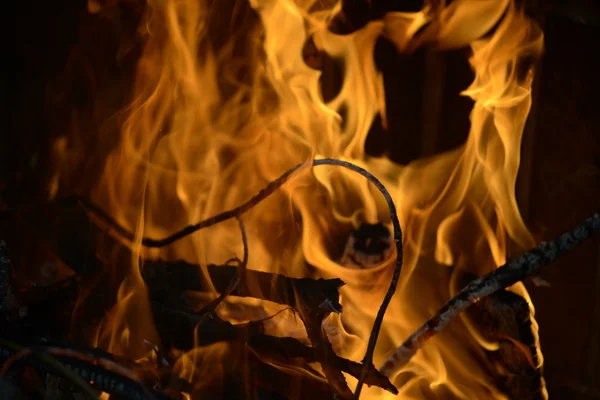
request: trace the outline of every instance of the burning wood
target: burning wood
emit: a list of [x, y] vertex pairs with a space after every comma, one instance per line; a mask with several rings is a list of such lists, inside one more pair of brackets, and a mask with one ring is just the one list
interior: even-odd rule
[[12, 279], [12, 269], [7, 247], [6, 242], [0, 239], [0, 316], [7, 318], [14, 318], [17, 311], [17, 305], [13, 290]]
[[597, 212], [570, 231], [564, 233], [558, 238], [550, 242], [541, 243], [538, 247], [524, 254], [515, 260], [510, 262], [488, 274], [472, 281], [450, 300], [432, 317], [410, 336], [406, 340], [382, 366], [381, 371], [388, 376], [402, 368], [410, 359], [430, 338], [443, 329], [460, 313], [482, 298], [539, 273], [540, 269], [578, 246], [595, 233], [600, 232], [600, 213]]
[[[343, 167], [364, 176], [381, 192], [387, 204], [394, 231], [393, 238], [396, 250], [396, 260], [393, 275], [389, 286], [375, 319], [368, 344], [354, 397], [358, 398], [371, 366], [375, 347], [385, 312], [395, 292], [402, 266], [402, 233], [393, 200], [384, 185], [375, 177], [363, 168], [346, 161], [331, 159], [320, 159], [297, 165], [290, 169], [275, 180], [271, 182], [256, 195], [241, 205], [231, 210], [226, 211], [202, 221], [186, 227], [163, 239], [144, 238], [140, 239], [141, 244], [148, 247], [165, 247], [193, 233], [232, 218], [241, 218], [242, 214], [247, 212], [272, 194], [304, 167], [330, 165]], [[314, 347], [321, 352], [321, 360], [327, 360], [333, 350], [326, 336], [321, 334], [320, 324], [331, 312], [339, 310], [339, 302], [334, 304], [317, 296], [317, 310], [309, 305], [315, 300], [310, 296], [304, 301], [300, 301], [300, 311], [309, 337]], [[350, 398], [352, 394], [345, 380], [340, 371], [333, 370], [326, 362], [322, 362], [322, 366], [335, 394], [340, 395], [344, 398]], [[80, 199], [83, 204], [128, 240], [135, 241], [135, 235], [119, 225], [109, 216], [91, 202]], [[237, 278], [229, 276], [227, 287]], [[341, 281], [334, 281], [335, 289], [340, 286]], [[291, 302], [284, 297], [281, 301]], [[245, 239], [244, 228], [241, 230]]]
[[[69, 151], [77, 151], [78, 133], [63, 135], [52, 144], [58, 170], [51, 180], [49, 195], [78, 193], [94, 222], [108, 230], [85, 238], [79, 225], [73, 228], [77, 240], [68, 244], [84, 255], [63, 259], [76, 273], [72, 278], [18, 298], [31, 303], [36, 312], [21, 319], [15, 318], [9, 266], [0, 250], [0, 327], [24, 328], [46, 339], [56, 303], [73, 319], [52, 333], [71, 339], [62, 346], [11, 336], [23, 348], [1, 349], [5, 368], [33, 365], [36, 375], [49, 367], [30, 355], [51, 355], [99, 389], [127, 398], [177, 396], [222, 393], [213, 386], [234, 386], [228, 397], [255, 397], [271, 390], [290, 396], [294, 390], [290, 382], [310, 387], [312, 397], [376, 398], [386, 391], [408, 397], [503, 398], [515, 370], [533, 371], [542, 398], [544, 384], [535, 346], [537, 335], [521, 281], [598, 230], [598, 213], [577, 229], [508, 263], [505, 259], [508, 247], [531, 248], [536, 245], [519, 212], [513, 189], [519, 167], [520, 139], [530, 106], [534, 64], [543, 50], [543, 34], [517, 1], [406, 2], [399, 11], [389, 3], [372, 1], [324, 2], [283, 0], [150, 2], [138, 6], [135, 0], [134, 27], [125, 27], [118, 1], [89, 1], [89, 12], [106, 23], [115, 17], [118, 32], [130, 32], [120, 47], [132, 58], [139, 57], [133, 84], [122, 91], [131, 99], [113, 136], [93, 138], [109, 147], [100, 149], [93, 184], [77, 184], [61, 191], [64, 182], [81, 182], [80, 168], [70, 161]], [[372, 55], [381, 38], [393, 42], [398, 53], [410, 53], [427, 45], [439, 49], [470, 47], [474, 82], [463, 94], [474, 101], [469, 137], [463, 147], [404, 165], [366, 153], [366, 140], [374, 121], [382, 121], [390, 135], [402, 131], [388, 120], [389, 87]], [[471, 312], [489, 329], [480, 335], [463, 323], [449, 342], [444, 334], [423, 345], [471, 304], [497, 293]], [[508, 342], [509, 354], [478, 351], [489, 341]], [[477, 277], [452, 299], [452, 283], [466, 274]], [[48, 301], [47, 294], [79, 292], [77, 300]], [[100, 355], [75, 350], [81, 342], [108, 351]], [[333, 67], [338, 80], [324, 89], [320, 82]], [[45, 385], [52, 397], [58, 385], [54, 369]], [[138, 379], [140, 364], [158, 376]], [[448, 302], [425, 325], [410, 333], [449, 298]], [[489, 364], [502, 365], [509, 376], [490, 371]], [[302, 322], [282, 319], [291, 312]], [[514, 297], [501, 290], [513, 284]], [[232, 220], [237, 218], [243, 239], [238, 234]], [[75, 115], [106, 115], [96, 110]], [[79, 152], [76, 160], [94, 156]], [[243, 259], [231, 258], [243, 248]], [[386, 352], [398, 349], [386, 362]], [[95, 119], [88, 126], [104, 126]]]
[[[236, 326], [228, 322], [178, 309], [170, 309], [163, 303], [157, 303], [154, 308], [159, 325], [180, 331], [196, 332], [196, 338], [187, 344], [178, 343], [180, 348], [209, 344], [221, 341], [239, 341], [261, 352], [287, 358], [300, 358], [309, 363], [319, 361], [326, 371], [342, 371], [358, 378], [364, 376], [365, 383], [382, 387], [395, 393], [397, 389], [369, 363], [367, 374], [363, 375], [363, 365], [338, 357], [329, 346], [327, 351], [319, 350], [319, 346], [328, 346], [328, 342], [320, 342], [319, 336], [309, 334], [314, 346], [309, 347], [292, 338], [283, 338], [263, 335], [264, 328], [260, 320]], [[538, 273], [540, 268], [576, 247], [600, 229], [600, 213], [596, 213], [573, 229], [551, 242], [545, 243], [486, 276], [473, 280], [433, 318], [411, 337], [406, 342], [382, 368], [383, 373], [388, 374], [405, 364], [415, 351], [423, 345], [427, 339], [444, 328], [452, 318], [475, 302], [517, 282]], [[339, 304], [337, 290], [341, 280], [324, 280], [296, 279], [248, 270], [244, 279], [228, 294], [238, 296], [252, 296], [299, 308], [303, 314], [307, 329], [314, 328], [330, 311], [322, 304]], [[53, 347], [44, 342], [43, 347], [36, 346], [38, 352], [57, 355], [59, 361], [85, 379], [94, 381], [97, 388], [132, 399], [144, 398], [149, 392], [139, 381], [123, 375], [115, 374], [120, 368], [112, 356], [102, 353], [100, 357], [109, 357], [106, 362], [90, 360], [90, 356], [79, 356], [76, 350]], [[144, 275], [152, 292], [160, 281], [167, 288], [179, 290], [204, 290], [198, 267], [184, 262], [169, 263], [155, 261], [146, 263]], [[238, 267], [208, 266], [209, 275], [219, 291], [226, 291], [239, 272]], [[533, 350], [528, 359], [533, 368], [538, 368]], [[339, 394], [344, 395], [343, 386], [339, 382], [334, 386]], [[330, 372], [327, 377], [334, 382], [338, 378]], [[190, 325], [184, 329], [178, 320], [183, 320]], [[9, 258], [3, 257], [4, 265], [10, 266]], [[250, 287], [264, 289], [252, 294]], [[106, 363], [114, 365], [107, 370], [102, 369]], [[10, 352], [3, 355], [5, 360], [10, 360]], [[268, 282], [276, 282], [269, 290]], [[309, 309], [301, 305], [314, 304]], [[161, 393], [155, 393], [155, 398], [161, 398]], [[496, 307], [491, 307], [490, 312], [495, 312]], [[256, 284], [248, 285], [253, 280]]]

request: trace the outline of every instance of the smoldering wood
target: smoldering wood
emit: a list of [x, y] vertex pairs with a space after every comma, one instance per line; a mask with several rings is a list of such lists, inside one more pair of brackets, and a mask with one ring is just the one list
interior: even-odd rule
[[[220, 295], [218, 299], [222, 301], [225, 295], [234, 295], [247, 297], [254, 293], [253, 297], [288, 305], [298, 310], [312, 344], [313, 360], [320, 363], [327, 381], [331, 386], [333, 396], [350, 400], [352, 394], [340, 369], [330, 364], [329, 359], [337, 357], [327, 338], [321, 331], [321, 323], [332, 311], [340, 312], [338, 288], [344, 283], [338, 279], [328, 280], [296, 279], [274, 274], [263, 273], [246, 269], [247, 253], [246, 247], [244, 259], [239, 267], [209, 265], [206, 269], [207, 273]], [[182, 322], [192, 322], [192, 326], [183, 326], [170, 315], [162, 325], [160, 315], [164, 313], [164, 305], [170, 303], [179, 309], [186, 308], [186, 303], [168, 293], [173, 289], [173, 285], [165, 285], [164, 272], [172, 273], [182, 266], [186, 269], [184, 282], [201, 282], [203, 275], [199, 266], [192, 266], [180, 261], [177, 266], [169, 265], [159, 273], [151, 265], [145, 267], [143, 276], [156, 299], [158, 291], [164, 294], [159, 302], [153, 302], [153, 312], [162, 340], [185, 337], [181, 332], [195, 332], [194, 337], [187, 336], [187, 343], [173, 343], [178, 348], [189, 348], [218, 341], [231, 341], [235, 340], [245, 342], [252, 346], [251, 338], [255, 337], [256, 329], [263, 330], [261, 321], [251, 322], [242, 326], [234, 326], [224, 321], [215, 321], [216, 314], [211, 318], [196, 317], [187, 318], [178, 311], [179, 316], [184, 317]], [[176, 292], [182, 292], [190, 289], [180, 285], [176, 285]], [[171, 331], [172, 326], [176, 326], [175, 332]], [[169, 314], [173, 314], [178, 310], [171, 310]], [[359, 373], [361, 365], [355, 372]], [[265, 339], [259, 342], [265, 344]], [[208, 305], [213, 306], [214, 301]]]
[[502, 266], [490, 273], [472, 281], [453, 297], [433, 316], [407, 338], [401, 346], [388, 358], [380, 369], [384, 375], [389, 376], [397, 371], [407, 364], [415, 353], [433, 336], [442, 330], [459, 314], [481, 299], [527, 278], [538, 274], [540, 269], [580, 245], [587, 239], [600, 230], [600, 212], [597, 212], [570, 230], [562, 234], [555, 240], [548, 242], [542, 242], [539, 246], [516, 259]]
[[568, 247], [568, 246], [567, 245], [567, 247]]
[[[338, 357], [321, 329], [322, 321], [332, 312], [341, 312], [338, 289], [344, 283], [338, 279], [327, 279], [290, 278], [280, 275], [260, 272], [246, 269], [242, 275], [239, 268], [225, 265], [208, 265], [206, 271], [217, 291], [222, 293], [230, 288], [233, 281], [239, 279], [238, 283], [229, 295], [258, 298], [287, 305], [296, 309], [306, 328], [312, 348], [304, 346], [291, 337], [280, 340], [267, 336], [256, 336], [262, 332], [262, 322], [253, 322], [240, 326], [235, 326], [225, 321], [220, 321], [191, 314], [189, 310], [183, 311], [186, 306], [174, 293], [181, 293], [188, 290], [207, 290], [207, 286], [200, 266], [186, 263], [182, 261], [170, 263], [158, 261], [144, 263], [142, 275], [150, 290], [151, 298], [162, 297], [152, 303], [154, 316], [162, 339], [172, 341], [176, 348], [190, 348], [196, 345], [204, 345], [219, 341], [245, 341], [257, 350], [271, 352], [279, 347], [289, 357], [293, 354], [297, 357], [305, 356], [309, 358], [308, 362], [319, 362], [336, 396], [348, 399], [353, 396], [341, 371], [346, 372], [359, 378], [361, 365]], [[370, 385], [374, 384], [394, 392], [395, 388], [387, 379], [381, 380], [382, 376], [371, 363], [366, 383]], [[165, 307], [170, 302], [173, 308]]]

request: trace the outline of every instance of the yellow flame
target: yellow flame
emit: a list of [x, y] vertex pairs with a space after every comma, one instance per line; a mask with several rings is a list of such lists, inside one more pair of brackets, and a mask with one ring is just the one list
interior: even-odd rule
[[[405, 265], [399, 288], [386, 316], [375, 357], [376, 366], [456, 291], [460, 275], [467, 273], [481, 275], [504, 263], [509, 242], [528, 248], [534, 243], [519, 213], [514, 193], [523, 127], [531, 104], [532, 61], [542, 52], [543, 36], [538, 27], [510, 0], [433, 2], [417, 13], [391, 13], [349, 35], [335, 35], [326, 26], [341, 6], [337, 1], [295, 0], [258, 0], [226, 2], [202, 0], [150, 1], [142, 24], [145, 46], [138, 65], [134, 92], [118, 147], [109, 157], [93, 198], [121, 223], [141, 236], [163, 237], [190, 224], [240, 204], [292, 166], [312, 157], [332, 157], [352, 161], [378, 176], [394, 196], [404, 233]], [[368, 270], [348, 269], [338, 261], [336, 243], [360, 223], [390, 222], [384, 202], [367, 181], [346, 171], [326, 168], [305, 172], [243, 217], [249, 235], [249, 268], [299, 277], [341, 277], [347, 284], [341, 290], [344, 313], [325, 320], [323, 327], [340, 356], [362, 359], [373, 320], [391, 276], [394, 259]], [[375, 67], [373, 53], [376, 40], [383, 35], [393, 41], [399, 51], [408, 52], [426, 44], [443, 49], [470, 46], [475, 80], [463, 94], [475, 100], [468, 141], [458, 149], [404, 166], [365, 154], [364, 143], [375, 116], [385, 114], [382, 77]], [[483, 351], [495, 349], [464, 319], [431, 340], [392, 381], [401, 388], [400, 398], [506, 398], [495, 386], [493, 369]], [[221, 262], [243, 252], [236, 223], [227, 222], [190, 236], [164, 249], [148, 251], [137, 246], [130, 274], [119, 291], [119, 303], [100, 337], [105, 346], [125, 352], [127, 348], [156, 338], [141, 276], [138, 256], [181, 259], [200, 264]], [[305, 63], [302, 53], [308, 38], [342, 70], [343, 80], [333, 98], [324, 101], [320, 81], [322, 74]], [[217, 345], [195, 349], [181, 356], [176, 366], [179, 375], [200, 385], [213, 371], [198, 368], [200, 360], [224, 358], [227, 348]], [[277, 333], [298, 335], [296, 322], [278, 317]], [[367, 398], [391, 396], [371, 387], [363, 394]], [[517, 284], [512, 289], [530, 301], [523, 285]], [[261, 319], [262, 309], [249, 316]], [[229, 315], [226, 304], [220, 314]]]

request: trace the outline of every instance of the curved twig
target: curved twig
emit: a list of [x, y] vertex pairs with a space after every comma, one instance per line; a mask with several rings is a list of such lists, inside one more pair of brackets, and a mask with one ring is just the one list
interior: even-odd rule
[[[248, 211], [272, 194], [290, 179], [296, 172], [304, 167], [327, 165], [339, 166], [353, 171], [367, 178], [383, 195], [388, 206], [393, 227], [397, 258], [393, 275], [388, 289], [376, 316], [368, 343], [363, 363], [363, 368], [360, 375], [354, 396], [356, 399], [360, 396], [361, 390], [368, 372], [368, 367], [372, 362], [376, 343], [386, 310], [395, 292], [401, 271], [403, 255], [402, 248], [402, 233], [395, 206], [390, 194], [382, 183], [374, 176], [363, 168], [346, 161], [334, 159], [320, 159], [309, 161], [295, 166], [270, 183], [257, 194], [246, 202], [235, 208], [216, 215], [200, 222], [186, 227], [163, 239], [155, 239], [146, 237], [141, 240], [142, 245], [153, 248], [164, 247], [178, 240], [199, 230], [238, 216]], [[134, 234], [118, 224], [101, 209], [86, 199], [79, 199], [85, 206], [111, 225], [122, 236], [132, 241], [134, 240]]]
[[548, 242], [542, 242], [538, 247], [525, 253], [518, 258], [481, 277], [472, 281], [453, 297], [432, 317], [407, 338], [403, 344], [387, 359], [380, 370], [385, 376], [390, 376], [408, 363], [412, 356], [433, 336], [445, 328], [457, 315], [482, 298], [512, 285], [530, 276], [538, 273], [541, 268], [578, 246], [585, 240], [600, 230], [600, 212], [597, 212], [571, 230], [562, 234], [555, 240]]

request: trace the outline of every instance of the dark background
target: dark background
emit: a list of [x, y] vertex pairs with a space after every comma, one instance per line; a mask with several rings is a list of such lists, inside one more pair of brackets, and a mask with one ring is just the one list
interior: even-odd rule
[[[0, 140], [0, 235], [10, 243], [15, 216], [19, 209], [38, 205], [47, 191], [47, 180], [52, 162], [50, 143], [66, 129], [79, 131], [84, 146], [110, 146], [98, 139], [98, 129], [114, 131], [119, 121], [110, 118], [125, 104], [138, 48], [133, 35], [137, 13], [124, 11], [120, 16], [122, 26], [116, 27], [108, 20], [87, 15], [85, 1], [62, 1], [50, 2], [16, 2], [16, 12], [10, 16], [8, 50], [3, 59], [9, 72], [4, 75], [2, 92], [5, 96], [5, 131]], [[524, 136], [517, 195], [525, 220], [538, 241], [553, 238], [595, 211], [600, 204], [600, 57], [600, 11], [595, 1], [569, 1], [566, 7], [539, 1], [532, 7], [546, 34], [546, 52], [539, 68], [534, 87], [534, 103]], [[441, 54], [421, 50], [411, 57], [398, 55], [383, 43], [378, 49], [377, 56], [388, 86], [397, 90], [387, 92], [390, 134], [379, 135], [368, 143], [368, 150], [375, 153], [387, 149], [395, 160], [402, 162], [454, 148], [466, 140], [470, 100], [458, 96], [459, 91], [467, 87], [472, 78], [465, 50]], [[536, 308], [545, 360], [545, 375], [551, 398], [570, 399], [600, 399], [600, 239], [596, 237], [546, 269], [541, 276], [552, 284], [549, 288], [529, 287]], [[78, 174], [68, 178], [72, 187], [91, 185], [97, 165], [91, 160]], [[399, 126], [412, 134], [394, 135]], [[87, 126], [72, 125], [74, 119], [88, 122]], [[102, 140], [110, 142], [111, 136], [106, 134]], [[400, 80], [406, 73], [413, 79]], [[103, 101], [93, 100], [99, 93]]]

